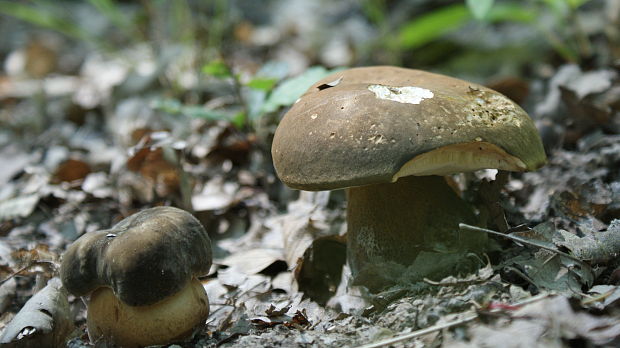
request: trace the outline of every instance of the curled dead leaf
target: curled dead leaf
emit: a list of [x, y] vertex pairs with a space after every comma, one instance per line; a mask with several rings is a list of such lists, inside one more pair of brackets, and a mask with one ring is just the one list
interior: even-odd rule
[[53, 278], [48, 283], [46, 287], [31, 297], [3, 331], [0, 337], [0, 343], [4, 347], [31, 347], [35, 348], [42, 347], [64, 347], [67, 336], [73, 328], [73, 323], [67, 298], [68, 294], [58, 278]]

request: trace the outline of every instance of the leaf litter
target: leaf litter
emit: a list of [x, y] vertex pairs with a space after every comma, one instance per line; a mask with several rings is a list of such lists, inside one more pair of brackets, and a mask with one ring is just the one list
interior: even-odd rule
[[[103, 53], [83, 55], [79, 70], [58, 70], [67, 53], [34, 40], [25, 48], [24, 75], [12, 74], [0, 82], [1, 125], [0, 162], [7, 163], [0, 174], [0, 322], [1, 341], [41, 339], [42, 345], [55, 345], [59, 336], [70, 339], [69, 347], [90, 346], [85, 329], [85, 309], [81, 299], [63, 293], [55, 277], [60, 255], [79, 235], [106, 228], [137, 210], [156, 205], [175, 205], [194, 212], [208, 230], [214, 242], [215, 265], [202, 281], [211, 301], [211, 314], [204, 328], [190, 342], [179, 342], [179, 346], [226, 347], [284, 346], [293, 347], [465, 346], [563, 347], [572, 342], [604, 346], [619, 345], [618, 300], [620, 296], [620, 186], [619, 85], [617, 73], [607, 68], [583, 70], [575, 65], [563, 65], [544, 83], [546, 91], [527, 108], [539, 124], [550, 162], [538, 172], [498, 176], [477, 186], [467, 177], [463, 197], [470, 197], [497, 234], [479, 272], [413, 283], [407, 281], [413, 269], [404, 269], [400, 283], [374, 295], [348, 282], [343, 192], [296, 193], [280, 184], [270, 163], [268, 138], [275, 122], [250, 133], [234, 127], [224, 118], [237, 113], [222, 83], [183, 80], [188, 72], [171, 57], [196, 55], [192, 48], [161, 48], [169, 54], [157, 56], [150, 47], [140, 46], [110, 55]], [[313, 67], [295, 78], [279, 72], [276, 80], [259, 86], [260, 102], [251, 109], [266, 115], [263, 121], [276, 119], [281, 108], [294, 103], [307, 85], [332, 72], [322, 67]], [[157, 102], [170, 98], [160, 85], [162, 76], [205, 95], [195, 107]], [[43, 67], [26, 64], [33, 51], [45, 57]], [[48, 103], [41, 106], [33, 95], [41, 88]], [[32, 110], [44, 107], [49, 118]], [[336, 80], [319, 88], [331, 88], [341, 81]], [[524, 223], [534, 228], [517, 228]]]

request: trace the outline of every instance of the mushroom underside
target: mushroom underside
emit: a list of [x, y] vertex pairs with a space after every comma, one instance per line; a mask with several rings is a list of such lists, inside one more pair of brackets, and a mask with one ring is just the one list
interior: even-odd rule
[[[459, 223], [476, 224], [476, 218], [470, 206], [460, 198], [446, 182], [444, 178], [439, 176], [407, 176], [390, 183], [347, 188], [347, 216], [348, 230], [347, 239], [348, 259], [355, 283], [362, 284], [373, 290], [378, 290], [390, 283], [403, 276], [401, 269], [411, 266], [409, 276], [420, 280], [425, 277], [435, 279], [453, 274], [464, 265], [460, 262], [449, 264], [447, 255], [460, 255], [467, 251], [480, 251], [486, 243], [487, 237], [482, 233], [474, 233], [460, 234], [458, 227]], [[441, 261], [434, 260], [429, 254], [436, 254]], [[420, 258], [421, 253], [426, 257]]]
[[509, 154], [503, 149], [498, 146], [488, 142], [482, 141], [475, 141], [466, 143], [460, 143], [444, 146], [428, 152], [418, 155], [403, 165], [400, 169], [393, 177], [393, 182], [399, 178], [411, 175], [421, 176], [428, 175], [447, 175], [457, 173], [474, 171], [484, 169], [493, 168], [508, 171], [523, 171], [527, 169], [526, 165], [518, 158]]

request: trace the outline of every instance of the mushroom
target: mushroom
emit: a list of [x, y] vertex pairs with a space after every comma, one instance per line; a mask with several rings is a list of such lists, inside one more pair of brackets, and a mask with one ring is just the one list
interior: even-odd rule
[[533, 171], [545, 164], [546, 158], [540, 138], [534, 124], [524, 110], [503, 95], [483, 86], [434, 73], [388, 66], [352, 68], [335, 73], [314, 84], [283, 117], [275, 133], [272, 146], [272, 156], [277, 175], [289, 187], [308, 191], [347, 189], [347, 259], [357, 283], [387, 276], [385, 266], [393, 263], [410, 266], [423, 251], [448, 252], [459, 250], [481, 250], [487, 237], [482, 234], [459, 235], [458, 223], [476, 223], [476, 217], [471, 207], [454, 192], [442, 176], [488, 168], [510, 171]]
[[77, 296], [90, 295], [88, 306], [87, 324], [91, 341], [104, 339], [113, 344], [124, 347], [134, 347], [168, 343], [188, 337], [198, 327], [203, 325], [209, 313], [209, 304], [205, 290], [197, 277], [208, 273], [212, 260], [210, 240], [207, 233], [199, 221], [186, 211], [171, 207], [158, 207], [144, 210], [124, 219], [110, 229], [85, 234], [72, 244], [64, 254], [60, 270], [62, 283], [69, 292]]

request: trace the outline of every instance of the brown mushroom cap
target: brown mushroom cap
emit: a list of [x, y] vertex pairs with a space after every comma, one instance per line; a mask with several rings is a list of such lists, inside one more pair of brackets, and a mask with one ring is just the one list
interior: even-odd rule
[[[441, 175], [462, 171], [490, 168], [518, 171], [533, 170], [543, 165], [546, 159], [541, 140], [532, 121], [520, 107], [504, 96], [486, 87], [446, 76], [415, 70], [386, 66], [351, 69], [333, 74], [314, 84], [298, 101], [283, 118], [275, 134], [272, 147], [274, 165], [281, 180], [290, 187], [306, 190], [322, 190], [391, 182], [404, 175]], [[416, 163], [409, 163], [421, 154], [430, 154]]]
[[187, 285], [193, 276], [199, 276], [208, 273], [212, 260], [210, 240], [207, 233], [199, 221], [186, 211], [171, 207], [156, 207], [139, 212], [123, 220], [110, 229], [85, 234], [71, 245], [64, 254], [60, 272], [63, 284], [68, 291], [77, 296], [83, 296], [102, 286], [111, 288], [119, 299], [130, 306], [141, 306], [153, 304], [175, 293]]

